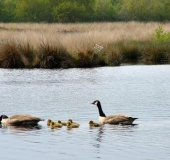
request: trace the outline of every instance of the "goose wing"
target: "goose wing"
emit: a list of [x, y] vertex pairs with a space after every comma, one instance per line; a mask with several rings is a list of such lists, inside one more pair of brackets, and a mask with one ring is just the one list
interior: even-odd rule
[[127, 123], [125, 122], [129, 123], [127, 122], [132, 123], [135, 119], [137, 119], [126, 115], [117, 114], [119, 115], [114, 115], [106, 117], [105, 121], [104, 122], [104, 123], [111, 124], [116, 124]]
[[12, 116], [9, 118], [9, 123], [12, 124], [19, 124], [17, 125], [29, 123], [33, 122], [34, 123], [39, 123], [37, 122], [42, 121], [44, 120], [40, 118], [35, 116], [32, 116], [28, 114], [20, 114]]

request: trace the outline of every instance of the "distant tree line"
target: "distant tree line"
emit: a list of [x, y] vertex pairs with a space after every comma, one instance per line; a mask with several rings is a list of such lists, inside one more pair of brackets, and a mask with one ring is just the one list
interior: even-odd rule
[[170, 0], [0, 0], [0, 21], [3, 22], [88, 22], [95, 21], [99, 22], [104, 21], [146, 21], [170, 21]]

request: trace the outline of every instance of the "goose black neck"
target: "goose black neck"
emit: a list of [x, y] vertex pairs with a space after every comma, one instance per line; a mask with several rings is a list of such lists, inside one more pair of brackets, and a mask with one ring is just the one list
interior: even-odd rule
[[99, 115], [102, 117], [106, 117], [106, 116], [103, 111], [100, 103], [98, 103], [97, 106], [99, 111]]

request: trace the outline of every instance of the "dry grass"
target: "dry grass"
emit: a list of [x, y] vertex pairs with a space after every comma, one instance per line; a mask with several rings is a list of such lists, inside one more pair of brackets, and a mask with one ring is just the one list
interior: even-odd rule
[[[152, 41], [152, 35], [161, 24], [165, 32], [170, 32], [170, 23], [160, 24], [162, 23], [150, 23], [128, 22], [129, 23], [121, 22], [115, 23], [91, 23], [69, 24], [65, 24], [25, 23], [0, 23], [0, 66], [3, 67], [17, 68], [28, 67], [54, 68], [85, 67], [90, 67], [108, 65], [120, 65], [121, 63], [129, 60], [136, 61], [143, 59], [147, 61], [154, 61], [154, 63], [159, 63], [163, 61], [169, 62], [169, 45], [153, 44]], [[162, 56], [162, 53], [166, 53], [166, 55]]]

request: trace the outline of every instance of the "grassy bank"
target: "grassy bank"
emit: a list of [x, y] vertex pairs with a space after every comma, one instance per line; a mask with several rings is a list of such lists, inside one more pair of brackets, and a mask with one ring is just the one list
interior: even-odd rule
[[[170, 31], [170, 23], [161, 24], [157, 23], [120, 22], [116, 23], [101, 23], [67, 24], [37, 24], [15, 23], [0, 23], [0, 68], [61, 68], [84, 67], [109, 66], [116, 66], [126, 62], [138, 62], [159, 64], [162, 63], [170, 63], [170, 40], [167, 38]], [[158, 30], [155, 30], [161, 26], [163, 27]]]

